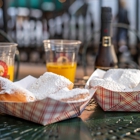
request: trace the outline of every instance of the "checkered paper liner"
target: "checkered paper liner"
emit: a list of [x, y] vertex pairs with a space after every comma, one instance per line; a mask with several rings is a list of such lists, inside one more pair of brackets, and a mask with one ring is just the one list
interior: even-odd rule
[[0, 112], [3, 113], [21, 118], [37, 123], [44, 125], [50, 124], [56, 122], [67, 119], [79, 116], [82, 112], [89, 101], [90, 99], [88, 101], [76, 103], [71, 103], [69, 104], [65, 102], [61, 102], [50, 98], [46, 98], [46, 99], [34, 102], [26, 103], [16, 103], [4, 102], [0, 102]]
[[96, 91], [95, 96], [94, 94], [95, 99], [97, 102], [101, 107], [104, 111], [140, 111], [140, 91], [136, 92], [115, 92], [105, 89], [101, 87], [99, 87]]
[[[10, 102], [0, 102], [0, 112], [3, 113], [17, 117], [34, 122], [40, 124], [45, 125], [57, 122], [63, 120], [79, 116], [82, 112], [90, 100], [93, 95], [89, 95], [91, 96], [85, 101], [71, 103], [63, 102], [49, 98], [49, 97], [42, 100], [37, 101], [33, 102], [22, 103]], [[35, 79], [32, 77], [28, 77], [24, 79], [23, 79], [21, 83], [26, 87], [30, 82], [31, 80], [31, 82]], [[19, 83], [16, 84], [20, 85]]]
[[[116, 92], [112, 90], [109, 90], [103, 87], [99, 86], [97, 86], [96, 91], [94, 95], [94, 97], [96, 101], [104, 111], [128, 111], [126, 112], [131, 111], [135, 111], [139, 112], [140, 110], [140, 91], [126, 92]], [[101, 69], [97, 69], [91, 76], [87, 83], [86, 88], [89, 88], [89, 81], [93, 78], [91, 77], [96, 76], [98, 75], [103, 76], [105, 72], [100, 70]]]

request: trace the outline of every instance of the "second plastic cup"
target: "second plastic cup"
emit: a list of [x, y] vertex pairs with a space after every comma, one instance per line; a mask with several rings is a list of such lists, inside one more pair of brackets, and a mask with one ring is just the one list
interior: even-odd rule
[[48, 72], [52, 72], [63, 76], [67, 78], [71, 81], [74, 82], [76, 70], [77, 64], [77, 59], [80, 43], [81, 45], [81, 42], [76, 40], [44, 40], [44, 47], [46, 55], [46, 67]]
[[15, 43], [2, 43], [1, 41], [0, 46], [0, 76], [7, 78], [12, 81], [14, 80], [14, 64], [15, 54], [17, 46], [17, 44]]

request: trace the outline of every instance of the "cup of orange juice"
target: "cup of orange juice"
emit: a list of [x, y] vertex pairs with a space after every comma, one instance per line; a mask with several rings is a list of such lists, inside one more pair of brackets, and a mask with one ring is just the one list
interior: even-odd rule
[[44, 40], [43, 43], [44, 43], [44, 47], [46, 55], [46, 67], [48, 72], [52, 72], [63, 76], [69, 79], [70, 81], [74, 82], [76, 70], [77, 64], [77, 58], [79, 49], [81, 42], [82, 41], [74, 40]]
[[15, 43], [0, 42], [0, 76], [7, 78], [12, 81], [14, 80], [14, 61], [15, 55], [17, 44]]

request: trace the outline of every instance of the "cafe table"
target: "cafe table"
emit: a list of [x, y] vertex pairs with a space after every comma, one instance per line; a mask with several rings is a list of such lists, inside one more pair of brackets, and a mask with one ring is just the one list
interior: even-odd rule
[[[93, 97], [81, 115], [75, 118], [64, 120], [59, 122], [44, 126], [25, 120], [15, 117], [3, 114], [0, 114], [0, 140], [140, 140], [140, 117], [139, 112], [106, 112], [101, 109], [99, 105], [95, 102], [94, 98]], [[86, 81], [82, 79], [80, 79], [76, 81], [75, 86], [78, 87], [84, 87], [84, 85]]]

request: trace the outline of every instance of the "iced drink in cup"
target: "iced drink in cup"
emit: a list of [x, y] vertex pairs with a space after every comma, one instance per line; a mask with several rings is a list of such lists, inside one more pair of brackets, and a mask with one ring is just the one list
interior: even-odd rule
[[15, 55], [17, 44], [15, 43], [2, 43], [1, 41], [0, 46], [0, 76], [10, 79], [12, 82], [14, 79], [14, 61]]
[[71, 81], [74, 82], [76, 69], [77, 65], [77, 59], [80, 43], [81, 45], [81, 42], [76, 40], [44, 40], [44, 47], [46, 55], [46, 67], [48, 72], [52, 72], [66, 77], [67, 78]]

